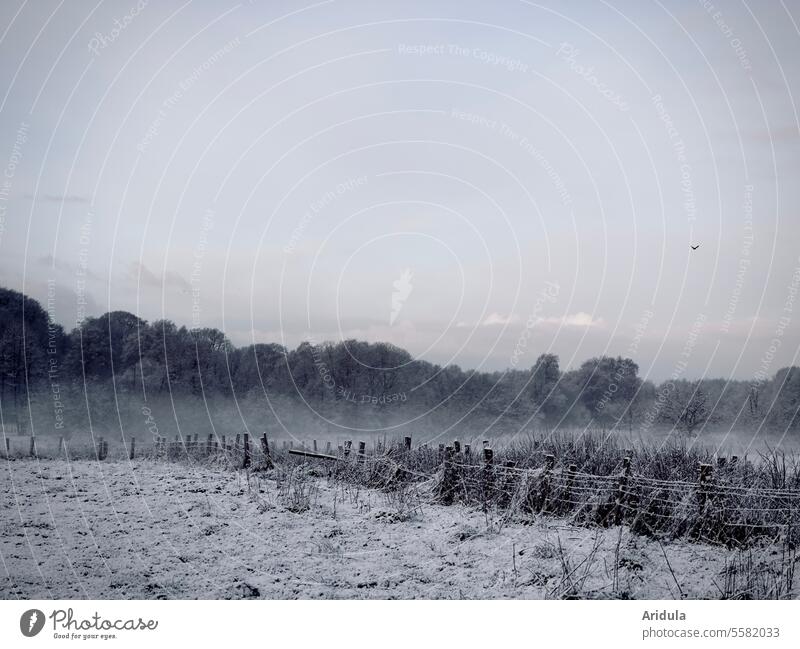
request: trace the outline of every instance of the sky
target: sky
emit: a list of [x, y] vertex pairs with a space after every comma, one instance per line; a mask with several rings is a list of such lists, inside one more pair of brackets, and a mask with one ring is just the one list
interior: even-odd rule
[[565, 369], [602, 354], [629, 356], [647, 378], [760, 378], [799, 361], [800, 285], [800, 123], [796, 101], [800, 84], [800, 2], [621, 1], [607, 2], [450, 1], [152, 2], [128, 0], [79, 3], [7, 0], [0, 7], [0, 284], [36, 297], [64, 327], [111, 310], [129, 310], [146, 319], [222, 329], [236, 345], [354, 339], [392, 342], [425, 361], [488, 370], [531, 367], [539, 353], [556, 353]]

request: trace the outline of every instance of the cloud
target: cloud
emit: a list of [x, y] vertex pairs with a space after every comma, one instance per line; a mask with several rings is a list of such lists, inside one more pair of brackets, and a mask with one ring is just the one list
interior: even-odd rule
[[604, 322], [602, 318], [595, 318], [590, 314], [581, 311], [574, 314], [570, 314], [559, 317], [540, 318], [538, 321], [539, 323], [571, 327], [585, 328], [601, 326]]
[[[605, 321], [601, 318], [594, 318], [592, 315], [585, 312], [580, 311], [573, 314], [568, 314], [563, 316], [541, 317], [536, 320], [536, 325], [542, 325], [579, 328], [589, 328], [602, 326]], [[512, 325], [518, 324], [521, 322], [519, 317], [513, 314], [505, 315], [495, 312], [491, 312], [479, 325], [485, 327]], [[477, 325], [464, 321], [458, 321], [455, 326], [458, 328], [473, 328]]]
[[515, 323], [519, 321], [519, 317], [512, 314], [505, 316], [495, 312], [493, 312], [488, 316], [487, 316], [481, 324], [485, 326], [506, 325]]

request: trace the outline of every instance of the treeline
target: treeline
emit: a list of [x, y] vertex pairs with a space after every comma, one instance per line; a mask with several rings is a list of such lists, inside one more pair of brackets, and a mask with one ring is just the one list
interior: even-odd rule
[[669, 426], [691, 435], [712, 428], [752, 428], [796, 432], [800, 426], [800, 368], [782, 368], [771, 380], [756, 382], [709, 379], [698, 381], [675, 380], [658, 385], [640, 379], [637, 365], [632, 359], [605, 357], [589, 359], [577, 369], [562, 372], [557, 355], [542, 354], [529, 369], [500, 372], [477, 372], [413, 359], [409, 353], [390, 344], [352, 341], [314, 344], [306, 341], [292, 351], [277, 344], [259, 344], [236, 348], [219, 329], [188, 329], [165, 319], [149, 323], [128, 312], [118, 311], [87, 319], [69, 333], [52, 320], [38, 302], [15, 291], [0, 289], [0, 412], [5, 428], [23, 434], [56, 432], [67, 436], [93, 428], [106, 432], [126, 427], [161, 435], [246, 429], [303, 432], [338, 432], [343, 427], [366, 429], [440, 430], [447, 427], [467, 432], [587, 427], [645, 432]]

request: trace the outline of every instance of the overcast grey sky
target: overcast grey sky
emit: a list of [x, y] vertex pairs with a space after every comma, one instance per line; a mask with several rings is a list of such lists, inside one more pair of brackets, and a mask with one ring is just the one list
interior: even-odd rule
[[800, 5], [796, 2], [422, 2], [133, 2], [7, 2], [0, 4], [0, 166], [0, 283], [39, 298], [68, 329], [80, 317], [125, 308], [148, 319], [222, 328], [234, 343], [358, 339], [390, 341], [429, 361], [489, 369], [529, 366], [543, 351], [557, 353], [566, 368], [598, 354], [631, 355], [649, 378], [714, 376], [748, 378], [797, 362], [800, 303], [792, 301], [800, 282], [799, 184]]

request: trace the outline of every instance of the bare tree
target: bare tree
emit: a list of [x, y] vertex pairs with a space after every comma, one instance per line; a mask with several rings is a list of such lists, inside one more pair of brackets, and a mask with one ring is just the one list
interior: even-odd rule
[[663, 412], [664, 419], [678, 430], [691, 436], [708, 421], [710, 414], [707, 407], [707, 395], [698, 382], [692, 383], [683, 381], [675, 383], [675, 388], [670, 395], [667, 405]]

